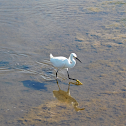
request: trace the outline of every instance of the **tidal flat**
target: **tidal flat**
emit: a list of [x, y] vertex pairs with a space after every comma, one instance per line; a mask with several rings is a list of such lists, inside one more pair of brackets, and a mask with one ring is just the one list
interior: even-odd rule
[[[0, 37], [1, 35], [0, 44], [0, 122], [1, 126], [42, 126], [40, 125], [49, 126], [65, 126], [63, 125], [72, 126], [107, 126], [111, 125], [124, 126], [126, 125], [126, 47], [126, 4], [125, 0], [113, 0], [109, 1], [103, 0], [72, 0], [74, 1], [66, 0], [67, 1], [61, 0], [60, 1], [54, 0], [29, 0], [25, 1], [13, 0], [2, 0], [0, 3]], [[64, 102], [53, 97], [53, 90], [60, 90], [55, 80], [55, 68], [49, 63], [49, 54], [51, 53], [55, 56], [63, 56], [68, 57], [73, 52], [77, 54], [78, 58], [83, 62], [81, 63], [77, 62], [76, 66], [72, 69], [69, 70], [70, 76], [79, 80], [83, 85], [78, 86], [70, 84], [70, 94], [69, 98], [76, 102], [79, 108], [86, 108], [77, 112], [73, 106], [73, 102]], [[58, 80], [61, 91], [67, 92], [69, 81], [67, 78], [66, 70], [64, 70], [59, 72]], [[64, 96], [59, 98], [64, 98]]]

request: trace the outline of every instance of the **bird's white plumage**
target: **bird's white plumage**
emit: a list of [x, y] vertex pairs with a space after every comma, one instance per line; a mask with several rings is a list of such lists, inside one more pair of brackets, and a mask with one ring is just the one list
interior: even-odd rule
[[78, 56], [74, 53], [71, 53], [69, 58], [67, 58], [62, 56], [54, 57], [51, 53], [50, 56], [50, 60], [54, 67], [58, 68], [59, 69], [68, 68], [66, 69], [70, 68], [73, 68], [75, 66], [76, 62], [74, 59], [75, 58]]

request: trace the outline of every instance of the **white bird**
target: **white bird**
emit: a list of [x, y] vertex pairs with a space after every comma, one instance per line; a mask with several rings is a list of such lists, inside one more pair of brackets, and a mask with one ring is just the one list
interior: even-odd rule
[[80, 62], [82, 62], [76, 57], [78, 56], [74, 53], [71, 53], [69, 58], [67, 58], [62, 56], [54, 57], [51, 53], [50, 56], [50, 60], [53, 66], [57, 68], [56, 77], [57, 79], [57, 74], [60, 69], [66, 69], [67, 70], [68, 78], [72, 80], [78, 81], [79, 80], [75, 79], [69, 77], [68, 68], [73, 68], [75, 66], [76, 62], [75, 58], [76, 59]]

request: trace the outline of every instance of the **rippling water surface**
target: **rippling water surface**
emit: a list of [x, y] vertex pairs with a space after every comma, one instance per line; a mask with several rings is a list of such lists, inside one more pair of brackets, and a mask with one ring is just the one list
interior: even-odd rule
[[[110, 1], [102, 0], [57, 0], [21, 0], [23, 1], [15, 0], [1, 0], [0, 3], [0, 124], [3, 126], [20, 126], [27, 125], [31, 126], [48, 125], [82, 125], [86, 126], [117, 125], [126, 125], [126, 78], [126, 4], [125, 0], [114, 0]], [[73, 85], [71, 83], [70, 87], [71, 96], [68, 92], [68, 81], [66, 71], [59, 71], [59, 87], [56, 83], [55, 78], [55, 70], [49, 61], [49, 54], [52, 53], [55, 57], [60, 55], [68, 57], [71, 52], [75, 52], [78, 56], [82, 63], [77, 62], [77, 64], [74, 68], [69, 70], [70, 76], [78, 79], [84, 84], [79, 86]], [[76, 112], [77, 108], [77, 107], [86, 109]], [[53, 95], [53, 91], [58, 93], [54, 99]], [[65, 98], [69, 98], [66, 100], [62, 100]]]

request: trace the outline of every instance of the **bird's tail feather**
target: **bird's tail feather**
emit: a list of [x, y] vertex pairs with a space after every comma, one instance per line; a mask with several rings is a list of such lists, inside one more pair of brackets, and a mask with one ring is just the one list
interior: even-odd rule
[[53, 56], [54, 55], [50, 54], [50, 58], [53, 58]]

